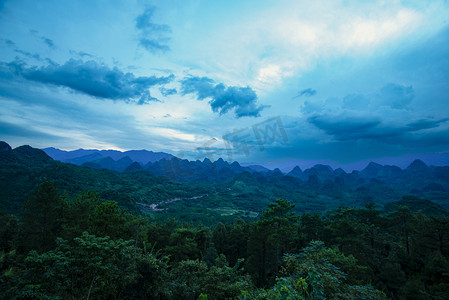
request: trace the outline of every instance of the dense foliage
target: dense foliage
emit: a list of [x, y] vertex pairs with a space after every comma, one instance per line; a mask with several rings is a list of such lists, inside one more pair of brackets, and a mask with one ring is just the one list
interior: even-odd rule
[[129, 299], [238, 299], [383, 299], [387, 297], [405, 299], [449, 299], [449, 216], [427, 216], [400, 204], [385, 215], [371, 203], [362, 208], [340, 208], [325, 217], [307, 213], [296, 215], [290, 202], [280, 199], [270, 203], [258, 220], [247, 222], [239, 219], [233, 223], [219, 223], [211, 227], [198, 224], [182, 223], [174, 219], [158, 221], [128, 212], [114, 202], [101, 200], [96, 193], [87, 191], [72, 198], [60, 193], [51, 181], [45, 181], [30, 195], [19, 215], [2, 214], [0, 218], [0, 289], [4, 299], [96, 299], [100, 298]]
[[118, 172], [105, 169], [97, 169], [65, 163], [53, 160], [42, 151], [28, 146], [23, 146], [12, 149], [3, 141], [0, 153], [0, 208], [9, 213], [17, 214], [30, 193], [40, 184], [46, 180], [51, 180], [60, 191], [67, 192], [67, 196], [74, 197], [79, 191], [88, 190], [97, 192], [101, 198], [117, 202], [119, 206], [136, 213], [142, 213], [151, 218], [165, 219], [171, 217], [187, 222], [202, 222], [208, 226], [240, 217], [248, 222], [259, 216], [268, 204], [278, 198], [287, 199], [296, 206], [292, 209], [297, 213], [309, 212], [324, 215], [342, 206], [361, 207], [367, 203], [374, 202], [381, 208], [393, 201], [400, 201], [404, 194], [430, 200], [434, 203], [433, 208], [427, 207], [434, 212], [441, 212], [441, 206], [449, 210], [449, 167], [429, 167], [419, 161], [415, 161], [405, 170], [392, 166], [383, 166], [371, 163], [364, 170], [347, 173], [340, 169], [334, 170], [327, 166], [319, 165], [304, 171], [296, 168], [286, 175], [277, 170], [259, 173], [241, 167], [235, 162], [230, 164], [220, 159], [212, 163], [208, 160], [192, 162], [176, 159], [155, 162], [147, 169], [139, 168], [129, 160], [130, 165], [126, 172]]

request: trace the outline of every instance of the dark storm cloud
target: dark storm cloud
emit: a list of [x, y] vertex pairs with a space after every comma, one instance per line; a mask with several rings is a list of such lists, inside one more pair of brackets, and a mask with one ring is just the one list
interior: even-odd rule
[[157, 24], [153, 22], [153, 16], [155, 11], [155, 7], [149, 7], [140, 15], [136, 19], [136, 27], [139, 31], [140, 35], [139, 40], [139, 44], [147, 50], [152, 53], [167, 52], [170, 48], [167, 43], [170, 41], [171, 27], [165, 24]]
[[16, 61], [8, 64], [8, 66], [12, 71], [26, 79], [46, 84], [54, 85], [68, 88], [81, 93], [99, 98], [103, 98], [128, 102], [132, 100], [137, 101], [138, 105], [158, 100], [151, 96], [149, 90], [150, 87], [168, 83], [174, 79], [174, 75], [163, 77], [149, 76], [151, 77], [136, 77], [131, 73], [124, 73], [116, 67], [112, 68], [94, 61], [85, 61], [72, 59], [61, 65], [52, 62], [46, 66], [38, 67], [34, 66], [28, 68], [22, 63]]
[[[340, 141], [367, 139], [382, 141], [392, 143], [404, 143], [408, 141], [422, 140], [422, 137], [414, 138], [412, 134], [421, 130], [437, 128], [440, 124], [449, 120], [449, 119], [433, 120], [429, 120], [423, 119], [412, 122], [405, 125], [389, 125], [384, 123], [380, 118], [372, 117], [365, 115], [350, 114], [348, 112], [338, 115], [324, 114], [319, 114], [309, 117], [307, 121], [331, 136]], [[438, 137], [440, 134], [435, 133]]]
[[324, 101], [304, 101], [302, 108], [302, 112], [306, 115], [309, 123], [322, 130], [327, 134], [340, 141], [349, 140], [369, 139], [378, 140], [385, 140], [395, 137], [402, 136], [407, 133], [435, 127], [446, 120], [427, 120], [421, 119], [411, 123], [409, 119], [404, 119], [404, 113], [411, 110], [409, 106], [414, 98], [414, 91], [412, 86], [408, 86], [392, 83], [388, 83], [376, 92], [364, 94], [359, 93], [349, 94], [341, 98], [330, 98]]
[[228, 87], [221, 83], [217, 84], [211, 79], [206, 77], [188, 77], [181, 81], [181, 95], [192, 94], [196, 94], [198, 100], [203, 100], [207, 98], [211, 99], [209, 103], [213, 111], [217, 112], [221, 115], [233, 110], [237, 118], [246, 116], [259, 117], [261, 112], [266, 106], [257, 105], [257, 95], [251, 87], [244, 87], [230, 86]]
[[344, 140], [364, 138], [373, 137], [379, 134], [377, 128], [381, 121], [375, 118], [371, 118], [364, 116], [349, 116], [341, 115], [337, 116], [322, 114], [320, 115], [315, 115], [308, 118], [308, 122], [314, 125], [325, 132], [325, 133], [334, 137], [339, 140]]
[[293, 99], [298, 98], [304, 96], [306, 97], [310, 97], [316, 95], [317, 91], [311, 88], [307, 88], [309, 89], [305, 89], [301, 91], [294, 97], [293, 98]]

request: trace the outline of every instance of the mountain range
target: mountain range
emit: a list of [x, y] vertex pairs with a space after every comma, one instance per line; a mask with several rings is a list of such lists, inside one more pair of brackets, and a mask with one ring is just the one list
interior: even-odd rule
[[[396, 166], [402, 169], [407, 168], [414, 160], [419, 160], [430, 166], [449, 166], [449, 153], [418, 153], [416, 154], [409, 154], [396, 157], [387, 157], [375, 158], [368, 160], [359, 161], [347, 164], [337, 163], [332, 161], [312, 160], [294, 160], [288, 159], [270, 162], [250, 163], [247, 162], [239, 163], [241, 167], [254, 171], [261, 172], [267, 172], [277, 168], [286, 174], [290, 172], [296, 167], [300, 167], [303, 169], [309, 169], [317, 165], [327, 165], [335, 169], [340, 169], [346, 172], [359, 171], [363, 170], [371, 163], [375, 163], [381, 165], [387, 165]], [[123, 151], [111, 150], [81, 149], [70, 151], [66, 151], [51, 147], [42, 149], [42, 150], [55, 160], [80, 165], [90, 163], [86, 165], [96, 168], [104, 168], [119, 171], [123, 171], [133, 162], [137, 162], [144, 168], [149, 163], [154, 163], [163, 159], [168, 160], [177, 157], [169, 153], [163, 152], [156, 152], [145, 150], [137, 150]]]
[[150, 162], [155, 162], [164, 159], [170, 159], [174, 157], [173, 155], [162, 152], [156, 152], [145, 150], [132, 150], [123, 152], [115, 150], [101, 150], [89, 149], [91, 150], [80, 149], [72, 151], [66, 151], [51, 147], [42, 149], [44, 152], [52, 158], [59, 161], [79, 165], [89, 162], [100, 167], [119, 171], [123, 171], [128, 166], [134, 162], [138, 162], [139, 164], [144, 165]]
[[[44, 152], [53, 159], [63, 162], [98, 169], [105, 169], [122, 172], [130, 172], [146, 170], [155, 175], [168, 177], [172, 180], [183, 182], [215, 182], [225, 180], [233, 175], [244, 172], [265, 174], [270, 177], [287, 175], [307, 182], [311, 176], [322, 182], [339, 177], [351, 182], [355, 179], [386, 181], [392, 184], [399, 183], [403, 185], [407, 182], [415, 182], [415, 178], [428, 178], [437, 179], [445, 176], [445, 173], [449, 168], [444, 166], [427, 166], [421, 159], [416, 159], [403, 169], [394, 165], [384, 165], [374, 162], [369, 162], [366, 167], [359, 171], [347, 172], [341, 168], [333, 169], [330, 165], [318, 164], [304, 170], [297, 166], [287, 173], [282, 172], [278, 167], [272, 170], [259, 165], [251, 165], [243, 166], [236, 162], [229, 163], [221, 158], [213, 162], [208, 159], [192, 161], [178, 158], [168, 153], [143, 150], [134, 150], [122, 152], [115, 150], [88, 150], [80, 149], [72, 151], [66, 151], [53, 148], [44, 148]], [[434, 184], [424, 187], [428, 190], [445, 190], [440, 186]], [[439, 162], [443, 163], [445, 158], [441, 154]]]
[[[429, 200], [449, 209], [449, 166], [429, 166], [420, 160], [416, 160], [404, 169], [394, 166], [369, 163], [367, 167], [359, 171], [346, 172], [342, 169], [320, 164], [304, 170], [297, 166], [286, 175], [278, 169], [270, 170], [258, 166], [244, 167], [237, 162], [229, 163], [221, 159], [212, 162], [207, 159], [200, 161], [190, 161], [168, 156], [152, 162], [147, 156], [144, 165], [131, 159], [129, 155], [118, 154], [115, 161], [111, 156], [102, 156], [92, 161], [86, 161], [79, 165], [57, 161], [53, 159], [43, 151], [29, 146], [22, 146], [12, 149], [6, 142], [0, 142], [0, 208], [9, 211], [17, 211], [37, 185], [46, 180], [51, 180], [60, 191], [66, 191], [70, 197], [85, 190], [95, 190], [103, 199], [117, 201], [121, 206], [148, 214], [182, 214], [185, 220], [191, 220], [196, 215], [221, 217], [224, 208], [233, 210], [235, 216], [257, 215], [272, 199], [283, 198], [295, 203], [295, 209], [299, 212], [325, 213], [339, 206], [362, 206], [370, 201], [381, 207], [391, 202], [400, 201], [405, 194]], [[92, 155], [98, 155], [98, 152], [84, 153], [77, 157], [53, 150], [53, 153], [65, 154], [59, 158], [81, 163], [75, 159]], [[121, 172], [116, 171], [120, 163]], [[158, 207], [157, 211], [151, 208]]]

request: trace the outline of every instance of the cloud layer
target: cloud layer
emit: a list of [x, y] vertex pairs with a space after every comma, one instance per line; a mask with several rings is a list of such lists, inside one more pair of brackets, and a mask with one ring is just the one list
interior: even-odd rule
[[226, 86], [222, 83], [215, 84], [215, 83], [212, 79], [205, 77], [192, 77], [194, 76], [185, 78], [181, 82], [181, 95], [192, 94], [196, 94], [198, 100], [202, 100], [210, 98], [209, 104], [214, 112], [217, 112], [221, 115], [233, 110], [236, 117], [238, 118], [246, 116], [256, 117], [260, 116], [260, 112], [267, 106], [258, 105], [257, 100], [257, 95], [251, 87]]
[[360, 93], [347, 95], [341, 98], [328, 99], [324, 102], [316, 101], [305, 101], [302, 107], [302, 111], [308, 123], [321, 130], [334, 141], [355, 141], [368, 140], [393, 144], [400, 144], [415, 143], [428, 135], [438, 136], [447, 132], [443, 125], [449, 120], [448, 118], [437, 118], [430, 116], [423, 118], [421, 112], [415, 112], [410, 105], [415, 96], [413, 87], [399, 84], [389, 83], [376, 92], [364, 94]]
[[127, 102], [135, 101], [139, 104], [144, 104], [153, 101], [159, 101], [150, 95], [149, 88], [156, 85], [162, 85], [170, 82], [174, 79], [174, 75], [163, 77], [152, 76], [148, 77], [135, 77], [133, 73], [124, 73], [116, 67], [112, 68], [94, 61], [86, 61], [71, 59], [62, 65], [52, 63], [46, 66], [38, 67], [34, 66], [28, 67], [23, 63], [17, 61], [7, 64], [10, 70], [16, 74], [26, 79], [37, 82], [69, 88], [74, 91], [95, 97], [114, 100], [121, 100]]

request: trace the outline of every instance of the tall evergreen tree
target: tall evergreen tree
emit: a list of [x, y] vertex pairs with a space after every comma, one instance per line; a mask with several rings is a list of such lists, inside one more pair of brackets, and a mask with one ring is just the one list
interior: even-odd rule
[[63, 222], [63, 217], [65, 202], [51, 181], [46, 181], [37, 188], [35, 193], [31, 195], [24, 205], [23, 217], [22, 234], [24, 237], [22, 247], [23, 250], [27, 251], [33, 249], [43, 252], [53, 248], [56, 244], [56, 238], [60, 235]]
[[295, 206], [288, 201], [283, 199], [277, 199], [272, 203], [268, 204], [268, 209], [263, 212], [263, 216], [259, 221], [261, 224], [266, 225], [269, 231], [269, 238], [273, 241], [275, 248], [275, 273], [278, 274], [279, 270], [279, 259], [289, 240], [294, 232], [294, 224], [298, 219], [298, 217], [292, 210]]

